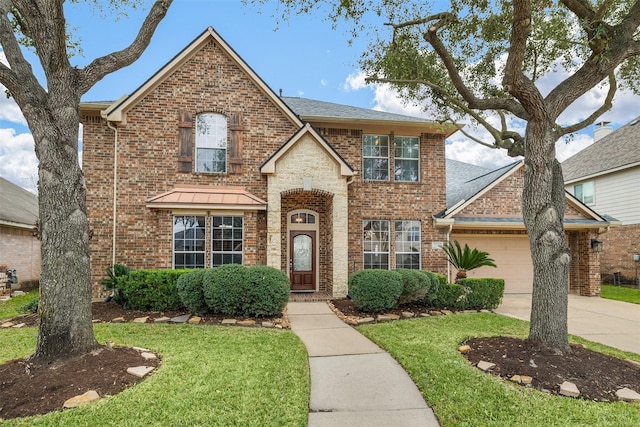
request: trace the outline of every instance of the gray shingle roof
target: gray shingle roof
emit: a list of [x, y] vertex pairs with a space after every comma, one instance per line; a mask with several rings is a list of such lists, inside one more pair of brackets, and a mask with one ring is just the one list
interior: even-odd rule
[[640, 117], [637, 118], [577, 153], [562, 163], [563, 172], [565, 181], [570, 181], [589, 176], [601, 174], [614, 169], [618, 169], [625, 166], [640, 162]]
[[303, 98], [293, 97], [280, 97], [300, 118], [318, 117], [344, 119], [377, 120], [396, 121], [400, 121], [416, 123], [432, 123], [432, 121], [426, 119], [403, 115], [399, 114], [389, 113], [363, 108]]
[[38, 201], [36, 196], [28, 191], [12, 183], [5, 179], [0, 177], [0, 221], [14, 223], [25, 226], [33, 226], [38, 216]]
[[446, 159], [446, 185], [447, 209], [453, 206], [462, 200], [468, 200], [505, 174], [521, 163], [521, 160], [494, 170], [449, 159]]

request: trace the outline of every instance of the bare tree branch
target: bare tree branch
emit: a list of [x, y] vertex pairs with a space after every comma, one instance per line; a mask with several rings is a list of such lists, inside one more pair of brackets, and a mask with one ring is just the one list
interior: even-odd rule
[[565, 135], [579, 131], [590, 125], [599, 117], [604, 113], [612, 108], [612, 102], [617, 90], [617, 81], [614, 73], [613, 72], [609, 74], [609, 89], [606, 97], [601, 106], [588, 117], [582, 121], [573, 125], [558, 129], [557, 134], [558, 138]]
[[157, 0], [154, 4], [144, 21], [135, 39], [130, 46], [122, 50], [97, 58], [79, 72], [81, 76], [80, 93], [84, 93], [88, 90], [98, 81], [108, 74], [131, 64], [139, 58], [149, 44], [154, 33], [158, 25], [164, 17], [173, 0]]
[[[590, 2], [585, 0], [561, 0], [562, 5], [563, 4], [580, 19], [586, 19], [590, 21], [597, 19], [597, 13], [594, 11]], [[600, 13], [605, 5], [603, 3], [599, 11]]]

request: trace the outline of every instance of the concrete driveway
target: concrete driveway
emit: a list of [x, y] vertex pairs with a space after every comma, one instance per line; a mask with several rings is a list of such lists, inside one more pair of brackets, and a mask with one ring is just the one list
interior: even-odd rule
[[[622, 302], [595, 297], [587, 297], [575, 295], [569, 295], [568, 312], [568, 329], [570, 334], [577, 335], [589, 340], [627, 351], [640, 354], [640, 305]], [[531, 309], [531, 294], [506, 294], [503, 298], [502, 304], [494, 311], [497, 313], [529, 321]]]

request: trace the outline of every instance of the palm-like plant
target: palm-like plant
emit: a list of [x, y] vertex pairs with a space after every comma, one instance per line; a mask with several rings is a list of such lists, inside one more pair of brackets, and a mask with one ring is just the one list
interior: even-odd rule
[[459, 280], [467, 277], [467, 271], [469, 271], [484, 266], [496, 267], [494, 260], [490, 258], [488, 252], [479, 251], [477, 248], [471, 249], [466, 243], [462, 249], [460, 244], [456, 239], [453, 242], [449, 241], [444, 244], [443, 249], [448, 257], [448, 261], [458, 270], [455, 282], [457, 283]]

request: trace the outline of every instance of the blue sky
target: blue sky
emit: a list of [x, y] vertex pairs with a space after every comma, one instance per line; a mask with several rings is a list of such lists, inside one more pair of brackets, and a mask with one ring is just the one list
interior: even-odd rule
[[[166, 17], [160, 25], [148, 49], [136, 63], [109, 76], [99, 82], [83, 97], [83, 101], [114, 100], [133, 91], [209, 26], [213, 27], [274, 91], [282, 89], [284, 96], [296, 96], [417, 116], [423, 114], [419, 107], [405, 107], [394, 92], [385, 86], [366, 86], [356, 62], [368, 43], [364, 38], [357, 38], [350, 44], [346, 25], [335, 28], [319, 14], [294, 16], [279, 24], [273, 14], [279, 15], [276, 1], [264, 6], [246, 5], [234, 0], [175, 0]], [[111, 16], [104, 18], [81, 4], [67, 6], [66, 15], [73, 32], [81, 43], [83, 55], [72, 58], [72, 63], [82, 67], [95, 58], [126, 47], [134, 37], [147, 11], [134, 11], [114, 22]], [[33, 140], [15, 103], [0, 96], [0, 176], [28, 189], [35, 189], [37, 178], [37, 163], [33, 149]], [[503, 165], [512, 161], [503, 151], [485, 149], [467, 140], [459, 133], [448, 140], [447, 155], [458, 160], [489, 167]], [[638, 97], [622, 94], [617, 100], [613, 111], [603, 117], [617, 127], [640, 115]], [[606, 94], [604, 88], [592, 92], [580, 104], [566, 113], [567, 122], [583, 116]], [[591, 143], [593, 127], [579, 135], [569, 144], [559, 143], [558, 148], [561, 160]], [[367, 23], [381, 28], [385, 19], [369, 15]], [[31, 54], [28, 59], [36, 64], [37, 58]], [[475, 134], [482, 135], [482, 130], [472, 130]], [[553, 85], [553, 76], [546, 84]], [[4, 57], [0, 49], [0, 61]]]

